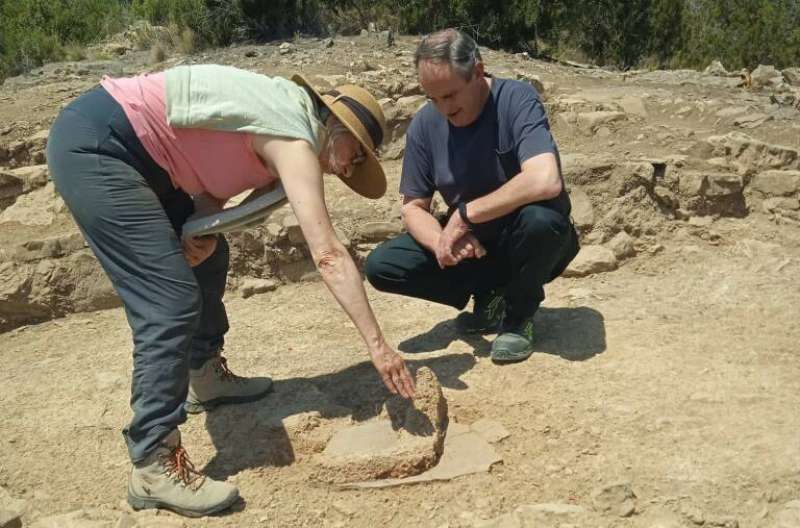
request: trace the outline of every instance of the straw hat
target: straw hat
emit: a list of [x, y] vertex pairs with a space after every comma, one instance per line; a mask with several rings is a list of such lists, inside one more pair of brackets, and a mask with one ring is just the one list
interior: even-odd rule
[[377, 149], [382, 143], [385, 133], [385, 117], [377, 100], [366, 89], [353, 85], [342, 85], [321, 95], [302, 75], [297, 74], [292, 77], [292, 81], [311, 90], [333, 114], [354, 136], [361, 144], [366, 155], [366, 159], [354, 167], [349, 178], [341, 178], [342, 181], [357, 193], [368, 198], [379, 198], [385, 194], [387, 184], [384, 172], [376, 156]]

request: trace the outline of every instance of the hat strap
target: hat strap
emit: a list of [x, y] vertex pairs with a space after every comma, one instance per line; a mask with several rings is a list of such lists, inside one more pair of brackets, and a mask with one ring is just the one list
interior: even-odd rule
[[336, 90], [332, 90], [326, 93], [336, 98], [336, 101], [341, 101], [358, 118], [369, 134], [375, 148], [381, 144], [383, 139], [383, 130], [376, 118], [367, 108], [358, 101], [346, 95], [342, 94]]

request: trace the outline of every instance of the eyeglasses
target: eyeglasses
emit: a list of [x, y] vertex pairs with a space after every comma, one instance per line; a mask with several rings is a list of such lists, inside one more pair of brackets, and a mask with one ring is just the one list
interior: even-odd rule
[[351, 163], [353, 166], [358, 165], [366, 161], [367, 157], [362, 146], [360, 144], [358, 150], [358, 151], [354, 157], [352, 158]]

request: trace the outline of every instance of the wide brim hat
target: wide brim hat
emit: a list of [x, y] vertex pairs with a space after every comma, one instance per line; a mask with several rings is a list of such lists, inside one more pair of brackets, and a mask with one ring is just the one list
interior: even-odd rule
[[385, 117], [379, 103], [366, 89], [353, 85], [343, 85], [324, 93], [318, 92], [301, 74], [294, 74], [291, 79], [297, 84], [308, 88], [354, 136], [362, 146], [366, 156], [364, 161], [354, 166], [350, 176], [339, 178], [356, 193], [368, 198], [379, 198], [385, 194], [387, 186], [386, 177], [382, 167], [377, 158], [377, 150], [380, 146], [385, 135]]

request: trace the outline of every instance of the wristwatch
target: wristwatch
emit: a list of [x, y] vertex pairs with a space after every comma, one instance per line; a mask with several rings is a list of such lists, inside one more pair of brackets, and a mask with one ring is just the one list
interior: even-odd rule
[[466, 202], [462, 201], [457, 204], [457, 208], [459, 212], [461, 218], [464, 222], [471, 230], [476, 227], [474, 223], [470, 221], [467, 216], [466, 209]]

